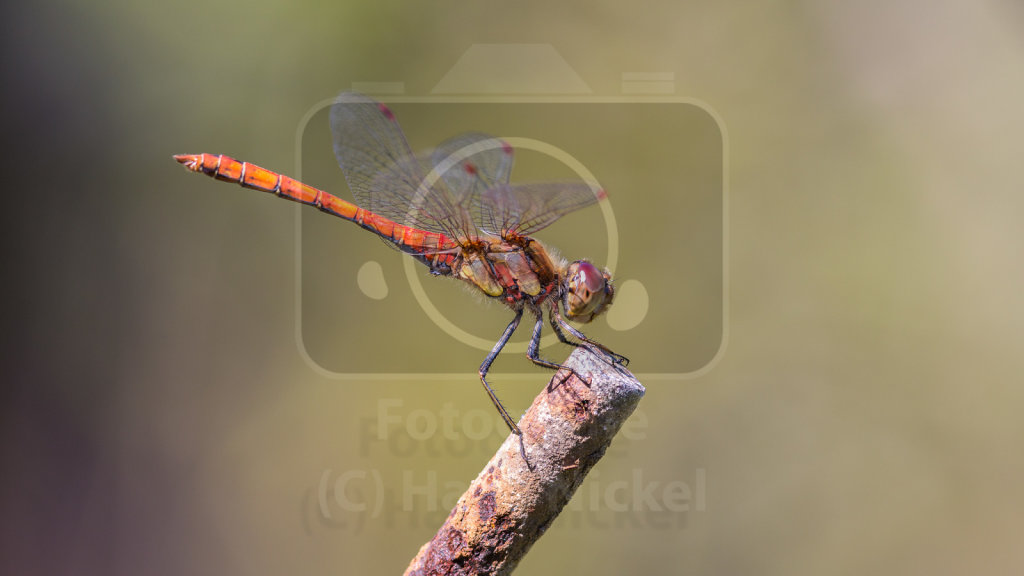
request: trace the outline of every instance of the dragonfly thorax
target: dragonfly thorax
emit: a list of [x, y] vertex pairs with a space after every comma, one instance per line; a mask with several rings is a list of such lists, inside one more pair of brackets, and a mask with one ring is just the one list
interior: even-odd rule
[[562, 302], [566, 315], [569, 319], [583, 323], [588, 323], [595, 317], [603, 313], [612, 302], [614, 295], [614, 291], [610, 274], [607, 270], [600, 270], [590, 262], [584, 261], [575, 261], [570, 263], [566, 271]]

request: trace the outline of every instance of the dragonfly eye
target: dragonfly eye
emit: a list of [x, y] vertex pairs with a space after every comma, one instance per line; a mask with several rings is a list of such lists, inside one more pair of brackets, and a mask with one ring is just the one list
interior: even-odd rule
[[610, 275], [607, 270], [602, 271], [589, 262], [583, 261], [573, 261], [567, 269], [566, 289], [563, 304], [567, 318], [584, 323], [589, 322], [595, 317], [603, 313], [613, 300], [614, 292]]

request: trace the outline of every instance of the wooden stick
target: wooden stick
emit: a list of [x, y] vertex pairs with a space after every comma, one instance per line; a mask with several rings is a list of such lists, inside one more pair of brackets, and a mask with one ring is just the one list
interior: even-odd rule
[[[510, 435], [460, 499], [433, 539], [424, 545], [406, 570], [405, 575], [509, 575], [529, 549], [549, 527], [594, 465], [604, 454], [613, 437], [644, 395], [645, 389], [626, 369], [611, 364], [601, 355], [579, 346], [566, 363], [577, 372], [589, 378], [589, 385], [561, 369], [537, 398], [518, 424], [524, 437]], [[525, 450], [529, 465], [520, 451]]]

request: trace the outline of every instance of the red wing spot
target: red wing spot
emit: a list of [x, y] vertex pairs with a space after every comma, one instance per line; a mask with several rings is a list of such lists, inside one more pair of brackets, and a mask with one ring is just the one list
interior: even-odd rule
[[606, 190], [602, 189], [601, 189], [597, 191], [596, 196], [599, 201], [607, 198], [607, 194]]
[[511, 145], [504, 141], [502, 141], [502, 150], [505, 154], [510, 155], [513, 153], [513, 149]]
[[394, 114], [386, 105], [382, 104], [378, 104], [378, 108], [383, 115], [390, 120], [394, 120], [395, 118]]
[[472, 175], [477, 175], [477, 169], [475, 165], [467, 162], [462, 165], [466, 173]]

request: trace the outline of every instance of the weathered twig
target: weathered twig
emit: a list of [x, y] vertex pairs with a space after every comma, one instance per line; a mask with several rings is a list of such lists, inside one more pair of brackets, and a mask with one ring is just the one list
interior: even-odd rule
[[580, 347], [570, 357], [566, 364], [589, 379], [589, 386], [562, 369], [538, 396], [519, 423], [529, 466], [522, 456], [519, 436], [510, 435], [460, 499], [433, 539], [424, 545], [406, 570], [405, 575], [508, 575], [564, 507], [591, 468], [603, 455], [611, 440], [644, 394], [644, 387], [624, 368], [609, 363], [605, 358]]

